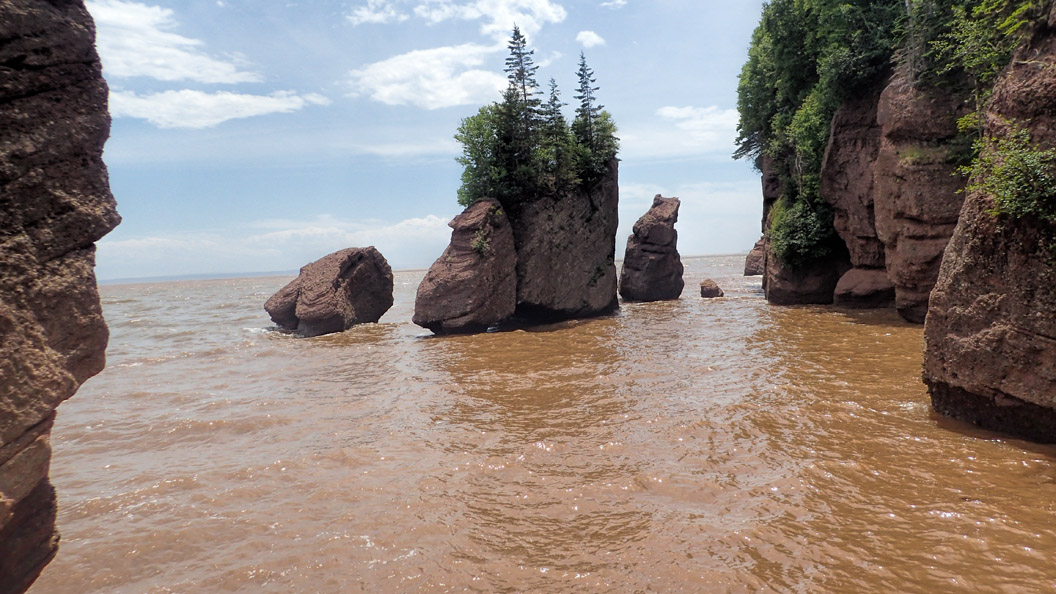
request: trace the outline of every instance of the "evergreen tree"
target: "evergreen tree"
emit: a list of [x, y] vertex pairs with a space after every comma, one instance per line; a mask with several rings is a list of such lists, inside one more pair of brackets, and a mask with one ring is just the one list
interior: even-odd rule
[[573, 124], [573, 130], [579, 142], [592, 152], [597, 148], [595, 143], [597, 115], [603, 107], [595, 103], [595, 93], [600, 88], [595, 86], [594, 74], [587, 64], [585, 56], [581, 51], [577, 76], [579, 81], [578, 94], [574, 96], [581, 103], [576, 110], [576, 118]]
[[526, 135], [530, 135], [539, 118], [540, 107], [539, 90], [535, 75], [538, 68], [533, 59], [534, 51], [527, 48], [527, 40], [520, 31], [519, 27], [515, 25], [508, 46], [510, 53], [505, 62], [506, 66], [505, 70], [510, 86], [517, 91], [516, 100], [521, 103], [521, 111], [520, 115], [524, 125]]

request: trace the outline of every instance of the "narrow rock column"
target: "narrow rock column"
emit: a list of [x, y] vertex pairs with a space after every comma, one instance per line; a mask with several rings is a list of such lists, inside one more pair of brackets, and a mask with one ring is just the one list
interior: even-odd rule
[[56, 497], [48, 478], [51, 452], [50, 435], [56, 407], [103, 367], [108, 337], [94, 275], [95, 242], [119, 223], [101, 152], [109, 134], [108, 91], [94, 46], [95, 26], [81, 1], [7, 0], [0, 2], [0, 164], [0, 594], [25, 591], [56, 552], [59, 538], [55, 527]]
[[620, 295], [627, 301], [653, 301], [678, 299], [684, 287], [683, 268], [677, 248], [677, 231], [673, 228], [677, 221], [680, 202], [679, 198], [665, 198], [658, 194], [654, 198], [651, 208], [635, 223], [632, 234], [628, 239], [619, 287]]

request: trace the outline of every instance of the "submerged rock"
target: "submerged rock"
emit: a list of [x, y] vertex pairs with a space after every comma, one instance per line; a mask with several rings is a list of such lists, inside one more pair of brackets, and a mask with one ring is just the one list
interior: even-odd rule
[[453, 231], [449, 245], [441, 257], [432, 265], [417, 291], [413, 322], [438, 334], [482, 331], [512, 316], [516, 308], [517, 287], [515, 250], [512, 229], [500, 204], [493, 200], [481, 200], [472, 205], [450, 222]]
[[503, 205], [512, 227], [517, 255], [517, 301], [516, 316], [532, 322], [548, 322], [597, 316], [610, 313], [618, 308], [615, 260], [615, 236], [618, 223], [618, 160], [611, 159], [606, 175], [589, 187], [558, 195], [541, 196], [524, 203]]
[[746, 258], [744, 270], [744, 276], [755, 276], [764, 274], [765, 270], [765, 261], [766, 241], [765, 237], [758, 240]]
[[0, 1], [0, 185], [0, 475], [0, 593], [19, 593], [28, 588], [57, 551], [59, 536], [55, 528], [56, 496], [47, 476], [51, 457], [50, 435], [56, 407], [104, 367], [108, 331], [102, 315], [94, 271], [95, 243], [120, 222], [101, 155], [111, 126], [107, 108], [108, 91], [94, 45], [94, 25], [82, 2]]
[[[1056, 247], [1056, 225], [1029, 218], [1015, 220], [992, 216], [993, 198], [980, 190], [968, 194], [958, 224], [944, 256], [938, 281], [932, 294], [925, 329], [924, 381], [928, 386], [934, 408], [938, 413], [1040, 442], [1056, 442]], [[1050, 28], [1043, 28], [1027, 46], [1022, 48], [995, 87], [986, 116], [986, 135], [992, 138], [1002, 135], [1011, 121], [1028, 125], [1034, 141], [1044, 148], [1056, 146], [1056, 116], [1051, 109], [1056, 99], [1056, 38], [1051, 27], [1056, 18], [1050, 17]]]
[[717, 298], [724, 297], [724, 291], [710, 278], [700, 282], [700, 293], [702, 298]]
[[377, 322], [393, 303], [393, 276], [387, 261], [374, 247], [345, 249], [328, 255], [303, 267], [298, 277], [281, 289], [265, 303], [265, 308], [275, 323], [281, 327], [309, 337], [344, 331], [357, 324]]
[[619, 287], [620, 295], [627, 301], [654, 301], [678, 299], [684, 287], [683, 268], [677, 248], [677, 231], [673, 228], [677, 221], [680, 202], [679, 198], [665, 198], [658, 194], [654, 198], [651, 208], [635, 223], [632, 234], [628, 239]]

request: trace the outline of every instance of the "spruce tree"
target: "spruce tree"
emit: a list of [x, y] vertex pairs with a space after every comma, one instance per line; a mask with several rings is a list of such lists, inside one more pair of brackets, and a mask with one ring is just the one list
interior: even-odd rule
[[579, 142], [592, 152], [596, 151], [596, 122], [598, 113], [602, 110], [603, 106], [595, 104], [595, 93], [600, 88], [595, 86], [594, 74], [587, 64], [585, 56], [581, 51], [577, 76], [579, 81], [578, 94], [574, 97], [581, 102], [576, 111], [576, 118], [573, 124], [573, 130]]

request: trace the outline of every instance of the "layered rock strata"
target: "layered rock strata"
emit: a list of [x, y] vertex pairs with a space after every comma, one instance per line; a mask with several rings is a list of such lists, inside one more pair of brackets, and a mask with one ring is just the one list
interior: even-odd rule
[[358, 324], [377, 322], [393, 304], [393, 277], [391, 269], [383, 256], [373, 246], [365, 248], [350, 248], [330, 254], [301, 268], [299, 276], [281, 289], [265, 303], [265, 308], [275, 323], [282, 328], [309, 337], [344, 331]]
[[745, 261], [744, 276], [753, 276], [762, 275], [765, 271], [765, 262], [766, 242], [765, 237], [757, 241], [747, 256]]
[[920, 323], [924, 321], [930, 293], [936, 282], [944, 251], [956, 225], [963, 201], [964, 178], [955, 175], [959, 154], [957, 121], [966, 111], [963, 97], [945, 90], [920, 88], [911, 84], [907, 76], [899, 71], [882, 93], [877, 109], [877, 121], [883, 131], [874, 170], [874, 197], [876, 234], [883, 244], [886, 268], [895, 289], [895, 304], [900, 314], [909, 321]]
[[441, 257], [432, 265], [417, 291], [413, 322], [438, 334], [473, 332], [482, 331], [511, 317], [515, 312], [517, 300], [516, 253], [512, 230], [500, 204], [493, 200], [482, 200], [473, 204], [449, 223], [453, 230], [449, 245]]
[[0, 3], [0, 154], [0, 593], [24, 592], [56, 552], [59, 538], [55, 527], [56, 497], [48, 478], [51, 451], [50, 434], [56, 407], [75, 393], [81, 384], [103, 368], [108, 332], [102, 316], [94, 272], [95, 242], [120, 223], [101, 154], [111, 126], [106, 104], [108, 92], [94, 45], [95, 32], [92, 20], [80, 1], [14, 0]]
[[852, 267], [836, 285], [833, 301], [835, 305], [847, 307], [876, 308], [894, 306], [894, 286], [887, 277], [884, 246], [877, 235], [874, 211], [874, 170], [881, 143], [882, 130], [877, 121], [878, 96], [866, 94], [843, 105], [836, 112], [831, 123], [830, 136], [822, 164], [820, 187], [822, 197], [833, 206], [835, 229], [847, 247]]
[[677, 198], [665, 198], [658, 194], [654, 198], [651, 208], [633, 225], [633, 233], [628, 239], [619, 285], [619, 293], [627, 301], [653, 301], [679, 299], [684, 287], [683, 268], [677, 248], [677, 232], [674, 227], [677, 220], [681, 201]]
[[[1042, 442], [1056, 442], [1056, 246], [1056, 225], [1029, 218], [1016, 220], [992, 215], [993, 198], [980, 190], [968, 194], [961, 217], [946, 252], [931, 301], [925, 328], [924, 379], [937, 412], [985, 427]], [[996, 138], [1006, 132], [1012, 121], [1030, 128], [1032, 139], [1046, 149], [1056, 145], [1056, 49], [1056, 11], [1028, 45], [1021, 49], [996, 86], [986, 114], [986, 135]]]

